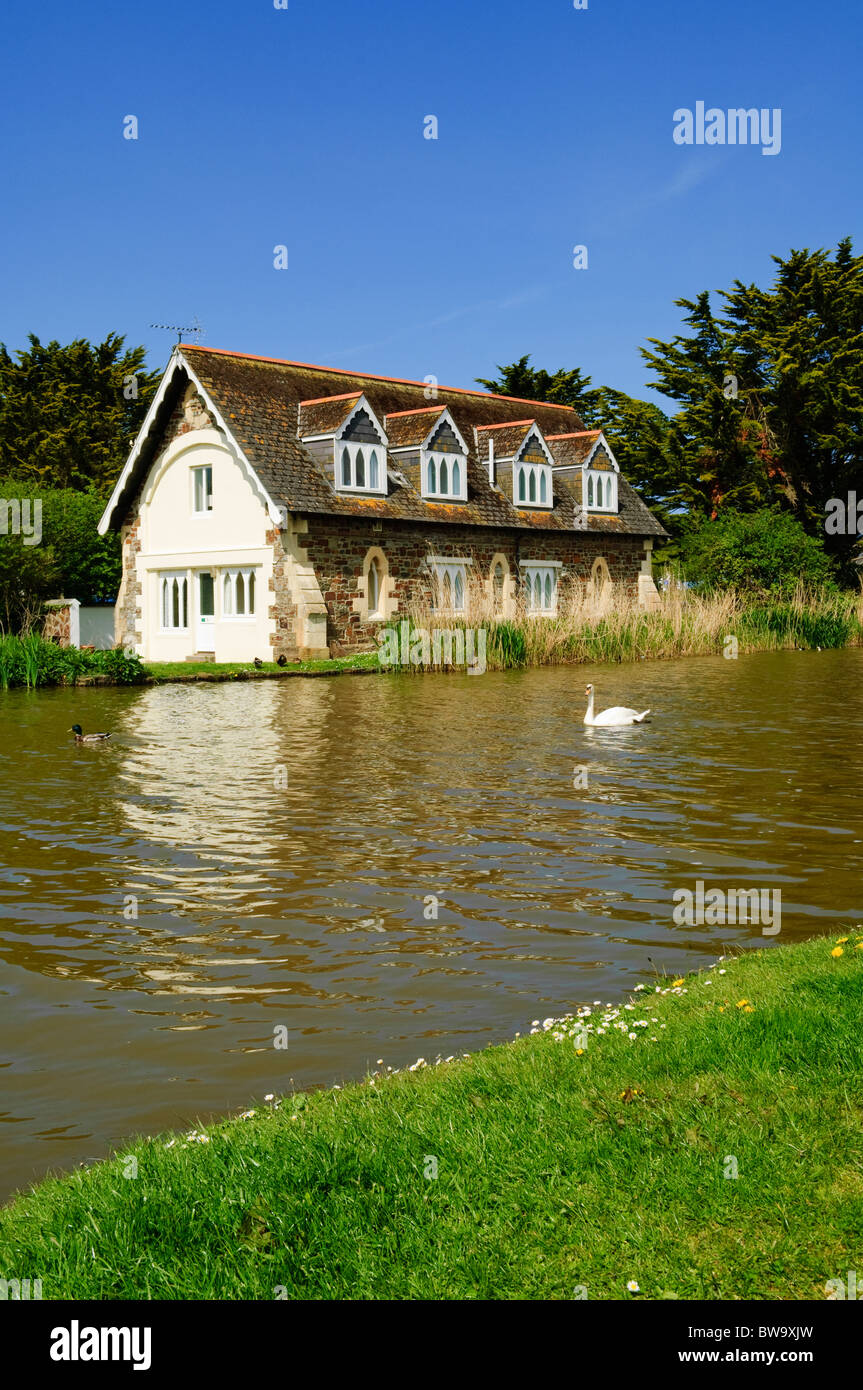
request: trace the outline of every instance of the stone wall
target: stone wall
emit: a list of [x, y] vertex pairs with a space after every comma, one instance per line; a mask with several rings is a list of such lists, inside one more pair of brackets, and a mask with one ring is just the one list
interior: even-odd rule
[[268, 615], [274, 622], [274, 630], [270, 635], [270, 642], [273, 648], [270, 659], [274, 660], [281, 656], [294, 660], [299, 659], [299, 651], [302, 644], [297, 631], [297, 605], [292, 596], [290, 580], [290, 564], [283, 542], [283, 533], [273, 528], [267, 531], [267, 543], [273, 545], [274, 554], [273, 573], [269, 582], [271, 591]]
[[489, 592], [492, 563], [498, 555], [506, 558], [516, 594], [520, 583], [519, 565], [527, 561], [560, 561], [563, 567], [559, 584], [558, 611], [583, 599], [597, 557], [605, 558], [615, 595], [637, 601], [645, 553], [643, 538], [574, 532], [534, 534], [503, 529], [447, 526], [434, 527], [386, 521], [375, 524], [362, 519], [310, 514], [303, 544], [316, 575], [327, 610], [327, 641], [334, 656], [375, 646], [381, 620], [369, 620], [364, 601], [364, 563], [371, 547], [380, 547], [388, 570], [386, 619], [419, 603], [432, 606], [434, 579], [426, 564], [430, 554], [472, 559], [467, 569], [469, 593]]
[[139, 648], [143, 640], [141, 618], [142, 585], [137, 576], [136, 562], [141, 546], [139, 535], [140, 521], [138, 511], [140, 496], [135, 499], [127, 519], [121, 528], [121, 553], [122, 561], [121, 580], [115, 610], [115, 641], [123, 647], [135, 646]]
[[77, 646], [80, 640], [79, 625], [79, 613], [80, 605], [78, 600], [62, 598], [46, 602], [42, 634], [46, 641], [53, 642], [62, 647]]

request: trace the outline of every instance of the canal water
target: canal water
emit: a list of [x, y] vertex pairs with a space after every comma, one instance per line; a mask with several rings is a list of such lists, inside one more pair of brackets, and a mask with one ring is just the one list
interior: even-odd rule
[[[48, 1172], [97, 1159], [131, 1135], [191, 1124], [273, 1092], [345, 1082], [373, 1068], [475, 1050], [582, 1002], [615, 1000], [639, 982], [705, 965], [727, 948], [767, 948], [862, 920], [863, 649], [452, 676], [395, 676], [0, 693], [0, 1198]], [[781, 931], [765, 934], [763, 925], [675, 922], [675, 893], [709, 888], [781, 890]], [[597, 708], [621, 703], [653, 711], [645, 725], [621, 730], [584, 729], [584, 682], [597, 686]], [[114, 734], [105, 746], [75, 747], [68, 729], [73, 722]]]

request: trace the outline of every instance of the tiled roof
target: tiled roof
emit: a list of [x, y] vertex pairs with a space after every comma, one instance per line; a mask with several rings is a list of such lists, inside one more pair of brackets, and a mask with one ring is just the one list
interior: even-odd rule
[[439, 404], [434, 406], [425, 407], [398, 412], [390, 412], [385, 418], [384, 422], [388, 440], [391, 448], [414, 446], [419, 447], [425, 440], [433, 428], [437, 419], [443, 412], [446, 407]]
[[[179, 345], [177, 352], [204, 388], [274, 503], [296, 513], [322, 513], [437, 523], [453, 523], [549, 530], [606, 529], [605, 519], [616, 523], [613, 529], [636, 535], [662, 535], [664, 530], [621, 479], [619, 493], [622, 513], [617, 518], [585, 517], [571, 489], [554, 487], [555, 507], [542, 511], [519, 510], [489, 481], [487, 467], [478, 456], [474, 428], [497, 424], [512, 428], [528, 414], [546, 437], [581, 432], [584, 424], [572, 408], [461, 389], [438, 386], [435, 407], [447, 407], [470, 450], [467, 464], [468, 502], [449, 504], [424, 500], [408, 483], [391, 478], [386, 498], [337, 494], [323, 467], [302, 444], [298, 432], [302, 405], [303, 423], [332, 419], [325, 397], [341, 397], [332, 407], [334, 416], [362, 393], [392, 439], [402, 413], [430, 410], [427, 384], [246, 355], [192, 345]], [[149, 447], [142, 449], [135, 470], [118, 497], [112, 519], [117, 526], [157, 448], [156, 436], [182, 387], [180, 383], [154, 422]], [[523, 439], [528, 427], [518, 424]]]
[[555, 462], [559, 466], [583, 464], [600, 436], [601, 430], [593, 430], [546, 436], [546, 440]]
[[487, 462], [489, 455], [491, 438], [494, 443], [495, 459], [509, 459], [515, 456], [530, 430], [534, 428], [537, 422], [532, 418], [507, 424], [480, 425], [475, 427], [478, 454], [480, 461]]
[[298, 414], [298, 435], [304, 438], [337, 431], [348, 417], [362, 394], [359, 390], [345, 395], [300, 402]]

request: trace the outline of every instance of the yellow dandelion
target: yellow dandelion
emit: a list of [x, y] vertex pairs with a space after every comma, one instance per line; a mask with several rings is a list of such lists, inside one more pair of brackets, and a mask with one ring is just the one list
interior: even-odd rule
[[841, 957], [844, 953], [842, 946], [836, 946], [831, 952], [831, 957], [836, 958]]
[[583, 1055], [585, 1051], [585, 1049], [581, 1048], [577, 1048], [574, 1053], [578, 1056]]
[[748, 999], [743, 999], [737, 1002], [736, 1008], [745, 1008], [749, 1003]]
[[863, 943], [858, 943], [855, 947], [855, 949], [859, 950], [863, 950]]
[[672, 982], [672, 988], [674, 988], [682, 986], [684, 982], [684, 978], [678, 978]]
[[844, 937], [838, 938], [838, 943], [843, 944], [847, 943], [850, 939], [848, 936]]
[[748, 1005], [744, 1008], [744, 1010], [742, 1011], [749, 1013], [754, 1012], [754, 1008], [752, 1006]]
[[725, 1012], [725, 1007], [727, 1006], [723, 1005], [719, 1007], [719, 1012]]

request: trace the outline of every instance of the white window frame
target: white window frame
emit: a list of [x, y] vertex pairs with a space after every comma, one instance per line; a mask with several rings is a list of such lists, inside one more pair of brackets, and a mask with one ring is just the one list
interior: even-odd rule
[[[551, 464], [528, 463], [516, 460], [513, 466], [513, 504], [519, 509], [536, 509], [551, 510], [553, 506], [553, 485]], [[525, 479], [525, 496], [523, 500], [520, 495], [519, 482], [523, 472]], [[535, 498], [530, 500], [530, 485], [531, 475], [534, 479]], [[544, 479], [545, 484], [546, 500], [541, 500], [542, 483]]]
[[[433, 608], [435, 613], [458, 615], [466, 613], [468, 593], [467, 582], [467, 571], [472, 562], [471, 557], [458, 557], [430, 556], [427, 562], [434, 579], [435, 588]], [[456, 578], [461, 579], [462, 591], [462, 602], [459, 608], [453, 603], [448, 607], [444, 607], [442, 602], [444, 581], [448, 575], [450, 582], [450, 592], [454, 600], [456, 588]]]
[[[213, 510], [213, 470], [212, 465], [193, 465], [190, 470], [192, 477], [192, 517], [202, 517], [210, 515]], [[199, 508], [197, 504], [199, 487], [198, 486], [199, 478], [209, 473], [209, 492], [204, 491], [204, 508]]]
[[[355, 492], [386, 496], [387, 490], [387, 446], [381, 442], [353, 441], [336, 438], [334, 442], [334, 474], [336, 490], [340, 492]], [[371, 486], [369, 482], [369, 466], [372, 452], [377, 453], [378, 477], [378, 486]], [[356, 484], [356, 473], [357, 457], [362, 450], [366, 481], [361, 485]], [[351, 483], [344, 483], [342, 477], [342, 454], [345, 449], [349, 455]]]
[[[233, 623], [254, 622], [256, 618], [256, 608], [259, 590], [259, 566], [228, 566], [221, 569], [218, 582], [221, 610], [221, 618], [225, 621]], [[243, 576], [246, 609], [244, 613], [237, 613], [237, 581], [239, 576]], [[249, 578], [254, 578], [253, 607], [249, 609]], [[225, 604], [225, 580], [229, 580], [230, 604]]]
[[[618, 514], [618, 497], [617, 472], [608, 469], [598, 470], [585, 466], [584, 471], [582, 495], [585, 511], [609, 514]], [[604, 500], [600, 506], [596, 504], [596, 488], [599, 480], [611, 480], [611, 505], [606, 504]], [[593, 495], [593, 502], [589, 501], [591, 490]], [[606, 489], [604, 485], [603, 490], [604, 497]]]
[[[422, 496], [428, 500], [448, 500], [467, 501], [467, 456], [459, 452], [434, 449], [422, 449], [421, 454], [421, 468]], [[439, 488], [441, 463], [446, 463], [449, 488], [444, 492]], [[453, 464], [459, 465], [459, 487], [457, 491], [451, 487]], [[434, 464], [435, 474], [435, 488], [430, 487], [430, 464]]]
[[[191, 592], [190, 573], [186, 570], [157, 571], [158, 586], [159, 628], [160, 634], [175, 635], [189, 632], [189, 612]], [[176, 625], [172, 623], [166, 624], [165, 588], [168, 583], [173, 584], [176, 580], [180, 586], [180, 623]], [[170, 611], [173, 616], [173, 600]], [[185, 623], [181, 620], [185, 615]]]
[[[521, 562], [520, 570], [524, 580], [524, 588], [526, 596], [525, 611], [529, 617], [541, 617], [556, 616], [558, 612], [559, 579], [562, 568], [562, 562], [547, 561]], [[536, 608], [534, 599], [535, 583], [539, 575], [541, 587], [541, 606]], [[551, 592], [550, 605], [546, 600], [547, 579], [551, 580]]]

